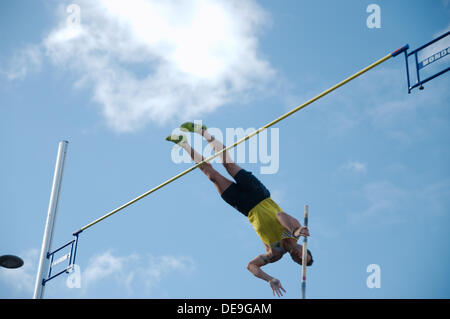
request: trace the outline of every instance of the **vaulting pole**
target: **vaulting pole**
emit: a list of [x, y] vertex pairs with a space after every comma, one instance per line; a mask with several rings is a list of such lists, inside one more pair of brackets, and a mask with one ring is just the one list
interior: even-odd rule
[[368, 66], [351, 76], [328, 89], [319, 94], [313, 98], [295, 108], [269, 123], [227, 147], [191, 167], [141, 195], [106, 214], [74, 232], [74, 235], [78, 234], [127, 207], [163, 187], [183, 176], [197, 168], [203, 164], [210, 161], [221, 154], [236, 146], [261, 132], [309, 105], [328, 94], [356, 78], [375, 67], [393, 57], [407, 50], [410, 46], [406, 45], [389, 54]]
[[[301, 293], [302, 299], [306, 299], [306, 284], [307, 258], [307, 236], [304, 236], [303, 242], [302, 257], [302, 274], [301, 289]], [[308, 218], [309, 210], [308, 205], [305, 205], [304, 210], [304, 222], [303, 226], [308, 227]]]

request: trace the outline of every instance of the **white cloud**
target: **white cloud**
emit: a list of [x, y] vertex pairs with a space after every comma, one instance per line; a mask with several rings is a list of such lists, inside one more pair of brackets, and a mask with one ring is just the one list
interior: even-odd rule
[[127, 256], [115, 256], [112, 251], [107, 251], [91, 258], [84, 271], [82, 271], [81, 284], [83, 294], [87, 294], [89, 290], [99, 285], [106, 280], [109, 281], [114, 281], [116, 285], [124, 288], [128, 295], [137, 295], [141, 296], [150, 294], [166, 276], [173, 272], [182, 273], [186, 273], [192, 271], [194, 264], [192, 258], [184, 256], [172, 256], [168, 255], [158, 256], [148, 256], [144, 257], [134, 254]]
[[125, 263], [134, 261], [137, 257], [133, 255], [126, 257], [118, 257], [113, 255], [111, 251], [107, 251], [90, 259], [87, 267], [82, 273], [82, 285], [83, 289], [87, 290], [90, 286], [108, 277], [114, 276], [118, 276], [123, 273], [123, 270], [125, 266]]
[[25, 264], [21, 267], [16, 269], [12, 269], [0, 268], [0, 281], [4, 283], [13, 288], [14, 292], [24, 296], [25, 297], [31, 298], [33, 294], [34, 287], [36, 275], [38, 257], [39, 251], [36, 249], [32, 249], [19, 255], [23, 260]]
[[358, 198], [354, 200], [364, 199], [365, 207], [359, 211], [353, 211], [348, 216], [349, 221], [354, 224], [363, 224], [367, 225], [374, 224], [378, 225], [383, 224], [393, 224], [410, 222], [414, 221], [433, 226], [437, 218], [445, 217], [448, 211], [448, 200], [450, 193], [450, 180], [441, 180], [411, 188], [404, 187], [400, 187], [389, 182], [379, 181], [366, 184], [356, 194]]
[[426, 185], [418, 192], [417, 196], [424, 204], [424, 211], [427, 210], [427, 217], [430, 213], [437, 217], [443, 217], [448, 215], [449, 208], [450, 190], [450, 179], [439, 181]]
[[405, 216], [401, 213], [406, 209], [401, 203], [405, 203], [410, 196], [410, 193], [397, 187], [391, 183], [385, 182], [375, 182], [364, 185], [361, 196], [365, 199], [367, 205], [364, 210], [357, 212], [353, 212], [348, 216], [351, 223], [361, 223], [359, 222], [367, 223], [368, 220], [372, 221], [377, 221], [378, 224], [390, 224], [404, 221]]
[[270, 65], [259, 55], [257, 33], [268, 21], [268, 16], [254, 1], [197, 0], [186, 2], [172, 1], [138, 0], [132, 1], [106, 0], [96, 1], [80, 0], [81, 25], [66, 23], [67, 13], [62, 10], [61, 23], [43, 41], [46, 52], [55, 64], [74, 72], [80, 77], [77, 84], [91, 87], [93, 99], [99, 106], [109, 125], [117, 131], [133, 131], [150, 122], [163, 123], [173, 119], [197, 118], [264, 86], [274, 73]]
[[30, 44], [21, 49], [14, 54], [7, 66], [0, 69], [0, 73], [10, 81], [22, 80], [31, 72], [36, 72], [41, 69], [42, 61], [42, 54], [40, 46]]
[[365, 173], [366, 173], [367, 169], [367, 165], [368, 164], [357, 161], [350, 161], [340, 167], [343, 170], [349, 171], [360, 174]]
[[[138, 296], [136, 297], [148, 296], [155, 293], [161, 282], [170, 275], [174, 273], [184, 275], [194, 270], [194, 262], [192, 258], [187, 256], [174, 256], [170, 255], [156, 256], [141, 256], [137, 254], [132, 254], [125, 256], [119, 256], [109, 250], [91, 257], [86, 266], [81, 269], [81, 289], [80, 294], [85, 296], [92, 292], [96, 288], [104, 286], [108, 282], [112, 282], [114, 286], [120, 287], [129, 296]], [[0, 286], [4, 286], [11, 287], [13, 293], [22, 298], [31, 298], [33, 294], [39, 251], [35, 248], [18, 255], [24, 260], [24, 264], [21, 268], [13, 269], [0, 268]], [[58, 298], [66, 294], [77, 293], [76, 289], [72, 290], [65, 286], [67, 276], [62, 276], [63, 278], [58, 281], [56, 286], [53, 286], [52, 291], [58, 291]], [[77, 294], [71, 296], [76, 298]]]
[[192, 270], [193, 266], [193, 260], [189, 257], [184, 257], [164, 256], [156, 257], [150, 256], [147, 260], [148, 264], [144, 268], [140, 269], [140, 272], [143, 276], [147, 288], [151, 289], [157, 285], [162, 279], [170, 273], [175, 271], [178, 272], [184, 272]]

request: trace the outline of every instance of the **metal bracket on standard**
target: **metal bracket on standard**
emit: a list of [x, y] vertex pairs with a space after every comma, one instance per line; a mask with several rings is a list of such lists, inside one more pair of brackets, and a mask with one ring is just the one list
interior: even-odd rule
[[[78, 245], [78, 241], [79, 237], [78, 236], [79, 232], [75, 235], [75, 239], [72, 240], [51, 252], [47, 253], [47, 259], [50, 259], [50, 262], [48, 276], [47, 278], [42, 279], [42, 284], [44, 287], [47, 282], [55, 278], [64, 273], [68, 273], [72, 270], [75, 263], [76, 255]], [[62, 270], [61, 270], [55, 274], [52, 274], [53, 267], [54, 267], [62, 263], [68, 259], [68, 265]], [[55, 260], [55, 254], [66, 248], [66, 247], [70, 246], [70, 251]]]
[[[420, 91], [424, 89], [423, 84], [445, 73], [450, 70], [450, 66], [438, 71], [433, 72], [424, 79], [421, 79], [420, 71], [431, 64], [441, 59], [450, 55], [450, 48], [447, 42], [443, 39], [450, 35], [450, 30], [440, 36], [414, 50], [408, 53], [407, 48], [402, 50], [402, 48], [392, 53], [393, 57], [394, 56], [404, 51], [407, 78], [408, 92], [409, 94], [414, 88], [419, 87]], [[414, 55], [414, 62], [416, 79], [416, 83], [412, 85], [411, 84], [409, 68], [409, 57]], [[418, 53], [425, 50], [427, 49], [426, 53], [427, 55], [419, 61]]]

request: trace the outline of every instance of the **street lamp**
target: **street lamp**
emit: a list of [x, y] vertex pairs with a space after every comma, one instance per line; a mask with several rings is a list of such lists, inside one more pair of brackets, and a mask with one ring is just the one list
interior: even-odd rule
[[21, 267], [24, 263], [22, 259], [20, 257], [12, 255], [2, 255], [4, 256], [0, 256], [0, 266], [11, 269], [13, 269]]

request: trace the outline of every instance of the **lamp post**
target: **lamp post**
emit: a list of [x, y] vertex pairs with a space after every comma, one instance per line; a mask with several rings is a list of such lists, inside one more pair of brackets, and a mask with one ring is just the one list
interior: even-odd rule
[[4, 256], [0, 256], [0, 266], [5, 268], [12, 269], [20, 268], [24, 263], [22, 259], [20, 257], [12, 255], [2, 255]]

